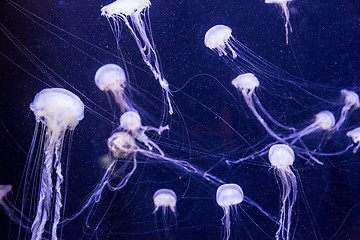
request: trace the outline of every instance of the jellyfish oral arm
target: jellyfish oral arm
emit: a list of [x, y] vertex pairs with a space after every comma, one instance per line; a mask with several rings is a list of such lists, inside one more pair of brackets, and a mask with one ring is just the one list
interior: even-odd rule
[[287, 45], [289, 41], [289, 37], [288, 36], [290, 31], [291, 34], [292, 30], [292, 29], [290, 21], [290, 12], [287, 6], [287, 3], [293, 0], [265, 0], [265, 3], [271, 4], [275, 4], [279, 5], [282, 10], [283, 14], [284, 14], [285, 24], [286, 42]]

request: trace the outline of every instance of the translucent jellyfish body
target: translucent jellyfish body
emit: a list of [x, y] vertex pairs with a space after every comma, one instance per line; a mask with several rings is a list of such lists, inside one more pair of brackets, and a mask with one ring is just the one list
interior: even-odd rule
[[352, 130], [348, 131], [346, 135], [350, 138], [351, 138], [354, 143], [355, 145], [356, 143], [356, 145], [353, 150], [353, 153], [356, 153], [360, 147], [360, 127], [356, 128]]
[[[62, 206], [61, 185], [63, 178], [61, 167], [61, 159], [65, 133], [68, 130], [73, 131], [79, 122], [84, 116], [84, 106], [81, 100], [75, 95], [68, 90], [57, 88], [52, 88], [43, 90], [36, 95], [34, 101], [30, 104], [30, 108], [35, 115], [37, 124], [35, 135], [40, 122], [42, 126], [38, 151], [34, 160], [34, 166], [35, 170], [27, 169], [24, 188], [27, 193], [32, 186], [31, 181], [37, 181], [32, 179], [34, 173], [31, 171], [36, 171], [40, 176], [38, 201], [36, 214], [31, 227], [32, 235], [31, 240], [38, 240], [43, 239], [42, 236], [48, 221], [51, 220], [51, 231], [49, 231], [53, 240], [57, 238], [57, 226], [60, 220], [60, 210]], [[34, 152], [36, 135], [33, 139], [31, 154]], [[22, 211], [26, 207], [23, 202]], [[40, 167], [40, 170], [35, 168]]]
[[153, 196], [153, 200], [155, 207], [154, 213], [155, 212], [159, 210], [161, 207], [164, 213], [167, 209], [168, 208], [174, 213], [176, 213], [176, 207], [177, 197], [174, 191], [170, 189], [160, 189], [156, 191]]
[[288, 44], [289, 38], [289, 31], [291, 34], [292, 30], [292, 29], [290, 21], [290, 12], [288, 8], [288, 3], [292, 1], [293, 0], [265, 0], [265, 3], [270, 4], [277, 4], [281, 9], [283, 13], [285, 22], [285, 28], [286, 40], [286, 44]]
[[215, 25], [207, 31], [205, 35], [204, 42], [205, 46], [214, 51], [220, 56], [228, 54], [226, 50], [227, 48], [231, 51], [233, 59], [237, 57], [237, 55], [231, 44], [231, 42], [232, 34], [231, 36], [232, 30], [228, 26], [222, 25]]
[[349, 116], [352, 111], [357, 109], [360, 107], [359, 98], [359, 97], [356, 92], [347, 90], [346, 89], [342, 89], [341, 92], [341, 94], [344, 100], [344, 105], [342, 109], [340, 117], [336, 124], [333, 128], [334, 131], [339, 130], [339, 129], [343, 124], [345, 121]]
[[177, 201], [177, 197], [174, 191], [170, 189], [160, 189], [155, 192], [153, 196], [153, 200], [155, 208], [154, 213], [155, 217], [156, 225], [159, 230], [159, 239], [176, 239], [174, 233], [175, 228], [176, 230], [177, 220], [176, 205]]
[[275, 144], [270, 148], [268, 156], [272, 167], [274, 167], [277, 174], [280, 179], [281, 183], [281, 204], [279, 226], [274, 239], [284, 239], [288, 240], [292, 238], [290, 238], [290, 233], [292, 210], [294, 205], [296, 201], [297, 195], [297, 184], [296, 177], [292, 171], [291, 168], [295, 159], [295, 155], [292, 149], [288, 146], [284, 144]]
[[115, 101], [119, 107], [122, 113], [123, 112], [133, 109], [132, 105], [125, 93], [125, 89], [127, 82], [126, 75], [123, 69], [119, 66], [115, 64], [107, 64], [97, 69], [95, 76], [95, 83], [100, 90], [113, 95]]
[[137, 44], [144, 62], [147, 64], [154, 76], [158, 81], [163, 90], [164, 90], [169, 107], [169, 113], [173, 115], [173, 110], [171, 102], [169, 85], [166, 79], [164, 78], [159, 59], [152, 35], [149, 16], [149, 9], [151, 4], [150, 0], [118, 0], [101, 8], [101, 15], [105, 16], [113, 21], [113, 30], [118, 43], [120, 39], [120, 29], [121, 21], [123, 21], [128, 28], [135, 39], [136, 43]]
[[223, 209], [224, 213], [224, 215], [222, 219], [222, 223], [224, 227], [224, 239], [228, 240], [229, 238], [230, 240], [231, 228], [230, 230], [231, 222], [231, 214], [236, 214], [236, 209], [239, 204], [244, 200], [244, 195], [242, 190], [240, 186], [236, 184], [224, 184], [217, 188], [216, 198], [217, 204]]

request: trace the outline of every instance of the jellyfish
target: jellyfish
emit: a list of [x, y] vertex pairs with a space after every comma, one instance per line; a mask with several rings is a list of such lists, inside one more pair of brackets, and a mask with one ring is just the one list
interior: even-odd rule
[[216, 199], [218, 205], [223, 208], [224, 214], [223, 218], [222, 219], [222, 224], [224, 227], [224, 239], [228, 240], [230, 238], [231, 228], [230, 230], [231, 222], [231, 212], [235, 212], [236, 214], [236, 210], [239, 204], [244, 200], [244, 196], [243, 191], [240, 186], [236, 184], [231, 183], [229, 184], [224, 184], [217, 188]]
[[355, 110], [359, 108], [360, 106], [359, 100], [359, 96], [355, 93], [357, 92], [346, 90], [347, 89], [342, 89], [341, 92], [342, 97], [343, 95], [344, 101], [344, 105], [341, 112], [341, 115], [335, 126], [334, 125], [333, 130], [339, 130], [339, 129], [348, 117], [352, 110]]
[[119, 106], [122, 113], [129, 110], [132, 110], [133, 108], [130, 101], [125, 93], [125, 88], [127, 83], [125, 71], [119, 66], [115, 64], [106, 64], [101, 67], [96, 71], [95, 78], [95, 83], [100, 90], [106, 92], [106, 93], [110, 92], [113, 96], [115, 101]]
[[107, 18], [112, 20], [114, 25], [113, 29], [117, 42], [120, 40], [120, 25], [122, 20], [130, 31], [134, 38], [139, 49], [144, 62], [145, 62], [153, 74], [156, 80], [158, 80], [161, 87], [164, 90], [169, 108], [169, 113], [173, 115], [173, 110], [170, 95], [171, 95], [168, 82], [163, 75], [157, 51], [152, 36], [149, 15], [149, 9], [151, 4], [150, 0], [117, 0], [114, 2], [101, 8], [101, 14]]
[[[165, 237], [164, 239], [176, 239], [170, 231], [172, 226], [176, 226], [176, 218], [177, 214], [176, 211], [176, 207], [177, 197], [174, 191], [170, 189], [159, 189], [154, 193], [153, 198], [155, 209], [153, 212], [155, 215], [157, 228], [158, 226], [158, 222], [160, 222], [162, 226], [161, 229], [164, 233]], [[157, 220], [157, 214], [160, 209], [161, 209], [161, 213], [159, 217], [161, 220]]]
[[353, 150], [353, 153], [356, 153], [360, 147], [360, 127], [358, 127], [352, 130], [348, 131], [346, 135], [350, 138], [351, 138], [354, 143], [355, 145], [356, 143], [356, 145]]
[[291, 34], [292, 30], [292, 27], [290, 21], [290, 12], [287, 5], [289, 1], [290, 2], [293, 0], [265, 0], [265, 3], [270, 4], [277, 4], [281, 9], [284, 15], [285, 25], [286, 43], [287, 45], [289, 40], [288, 34], [289, 36], [289, 31]]
[[294, 151], [287, 145], [283, 144], [274, 144], [270, 149], [268, 154], [271, 165], [275, 170], [277, 174], [280, 179], [282, 188], [281, 199], [281, 204], [279, 226], [275, 236], [275, 240], [283, 239], [290, 240], [290, 233], [292, 210], [294, 205], [296, 201], [297, 195], [297, 182], [296, 177], [291, 168], [295, 159]]
[[[84, 105], [79, 98], [68, 90], [57, 88], [48, 88], [41, 91], [36, 95], [34, 101], [30, 104], [30, 108], [36, 116], [36, 126], [35, 135], [39, 124], [41, 124], [41, 134], [39, 137], [39, 148], [42, 147], [36, 154], [36, 161], [42, 161], [34, 163], [36, 169], [37, 165], [41, 168], [38, 199], [37, 208], [31, 229], [32, 233], [31, 240], [41, 240], [48, 221], [50, 220], [51, 234], [52, 239], [57, 239], [57, 227], [61, 217], [60, 210], [62, 206], [61, 185], [64, 179], [62, 172], [61, 162], [62, 158], [62, 150], [66, 131], [68, 130], [72, 132], [84, 116]], [[31, 185], [27, 182], [31, 180], [28, 175], [33, 174], [29, 168], [27, 171], [24, 189], [26, 192], [30, 191]], [[33, 139], [31, 154], [35, 149], [36, 134]], [[25, 200], [26, 196], [22, 199]]]
[[7, 198], [8, 193], [12, 191], [12, 186], [10, 185], [0, 185], [0, 204], [3, 208], [3, 209], [7, 216], [8, 215], [11, 220], [19, 224], [20, 222], [20, 220], [14, 214], [15, 212], [19, 212], [19, 210], [17, 210], [15, 206], [8, 201]]
[[232, 44], [233, 39], [232, 38], [232, 29], [227, 26], [223, 25], [215, 25], [207, 31], [205, 35], [204, 42], [205, 46], [212, 50], [216, 52], [219, 56], [228, 55], [226, 49], [229, 49], [233, 58], [237, 58], [237, 54]]

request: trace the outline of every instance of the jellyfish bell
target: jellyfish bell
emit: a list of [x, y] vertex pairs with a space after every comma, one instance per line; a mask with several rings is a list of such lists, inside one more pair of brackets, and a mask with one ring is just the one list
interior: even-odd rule
[[355, 145], [356, 143], [356, 145], [353, 150], [353, 153], [356, 153], [360, 147], [360, 127], [358, 127], [352, 130], [348, 131], [346, 135], [350, 138], [351, 138], [354, 143]]
[[[224, 184], [218, 187], [216, 194], [216, 200], [218, 205], [223, 208], [224, 214], [224, 215], [222, 219], [222, 223], [224, 228], [224, 239], [228, 240], [230, 238], [231, 228], [230, 230], [231, 222], [231, 211], [244, 200], [244, 195], [243, 191], [239, 185], [232, 183], [228, 184]], [[234, 209], [235, 213], [236, 215], [236, 211]]]
[[204, 39], [204, 42], [205, 46], [214, 51], [220, 56], [225, 55], [227, 55], [226, 48], [230, 48], [233, 58], [236, 58], [237, 56], [236, 52], [231, 48], [230, 42], [232, 35], [232, 30], [230, 27], [223, 25], [216, 25], [212, 27], [206, 32]]
[[111, 17], [118, 15], [130, 16], [134, 14], [140, 14], [144, 9], [149, 8], [151, 4], [150, 0], [118, 0], [106, 6], [104, 6], [101, 10], [101, 14], [102, 16]]
[[170, 189], [160, 189], [156, 191], [153, 196], [153, 200], [155, 207], [155, 208], [154, 212], [158, 211], [159, 208], [163, 208], [165, 211], [167, 207], [168, 208], [174, 213], [176, 213], [176, 207], [177, 197], [174, 191]]
[[329, 111], [325, 110], [326, 111], [322, 111], [317, 114], [316, 113], [315, 120], [314, 124], [319, 126], [322, 130], [330, 130], [335, 124], [335, 118], [333, 114]]
[[102, 66], [96, 71], [95, 78], [95, 83], [100, 90], [106, 92], [106, 93], [110, 92], [114, 98], [115, 102], [119, 107], [122, 113], [123, 112], [130, 110], [133, 108], [131, 103], [126, 94], [125, 89], [127, 85], [127, 81], [125, 71], [119, 66], [115, 64], [107, 64]]
[[347, 118], [348, 118], [352, 111], [353, 111], [359, 108], [360, 107], [359, 98], [358, 94], [356, 92], [344, 89], [342, 89], [341, 92], [341, 96], [343, 97], [344, 101], [344, 105], [342, 109], [340, 117], [336, 124], [333, 128], [332, 130], [336, 131], [337, 130], [341, 127]]
[[247, 96], [251, 95], [255, 90], [255, 88], [259, 87], [260, 84], [259, 81], [254, 74], [250, 73], [244, 73], [246, 74], [242, 74], [238, 75], [234, 80], [233, 78], [232, 82], [231, 82], [233, 86], [241, 91], [245, 98], [246, 95]]
[[120, 120], [120, 127], [127, 131], [133, 132], [134, 133], [138, 131], [139, 131], [142, 126], [141, 119], [138, 113], [134, 111], [128, 111], [121, 115]]
[[136, 146], [135, 138], [128, 133], [126, 132], [115, 132], [115, 133], [111, 135], [108, 139], [107, 144], [110, 151], [115, 158], [125, 158], [132, 155], [136, 154], [137, 144]]
[[281, 195], [281, 204], [279, 226], [274, 239], [284, 239], [288, 240], [291, 239], [290, 236], [291, 222], [292, 210], [297, 198], [297, 182], [296, 177], [291, 168], [294, 162], [295, 158], [294, 152], [291, 147], [285, 144], [275, 144], [271, 146], [268, 154], [268, 158], [271, 164], [275, 169], [277, 174], [280, 179], [282, 188]]
[[283, 169], [288, 168], [288, 167], [293, 165], [295, 159], [295, 155], [294, 152], [288, 145], [284, 144], [274, 144], [269, 150], [269, 159], [272, 166], [277, 168], [278, 169]]
[[[80, 99], [74, 94], [67, 90], [59, 88], [50, 88], [41, 90], [35, 97], [34, 101], [29, 105], [35, 116], [37, 124], [42, 123], [42, 127], [40, 139], [40, 146], [36, 154], [35, 165], [33, 168], [41, 167], [41, 172], [40, 176], [38, 202], [34, 220], [31, 227], [32, 235], [31, 239], [36, 240], [40, 240], [50, 218], [51, 236], [53, 240], [57, 240], [57, 227], [61, 216], [60, 211], [62, 204], [61, 185], [64, 179], [61, 166], [61, 159], [63, 144], [66, 130], [73, 131], [78, 124], [84, 117], [84, 105]], [[30, 181], [36, 181], [36, 179], [31, 179], [30, 175], [32, 175], [34, 170], [28, 168], [24, 183], [24, 189], [28, 189], [32, 186]], [[36, 138], [34, 136], [31, 153], [34, 151]], [[25, 201], [23, 201], [22, 209], [25, 209]], [[55, 181], [55, 186], [53, 183], [53, 178]], [[26, 199], [27, 195], [22, 198]]]
[[76, 127], [79, 122], [83, 119], [84, 115], [84, 106], [80, 99], [75, 95], [69, 91], [64, 89], [58, 88], [52, 88], [50, 89], [44, 89], [36, 95], [34, 101], [30, 104], [30, 108], [36, 116], [36, 122], [42, 122], [49, 129], [51, 129], [52, 133], [53, 137], [58, 137], [53, 134], [58, 133], [59, 134], [67, 129], [72, 130]]

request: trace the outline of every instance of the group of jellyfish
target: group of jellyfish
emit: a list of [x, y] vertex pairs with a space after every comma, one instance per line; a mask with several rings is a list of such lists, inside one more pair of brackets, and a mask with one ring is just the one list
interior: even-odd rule
[[[240, 204], [245, 201], [257, 207], [263, 214], [268, 215], [258, 204], [245, 196], [241, 187], [235, 183], [226, 183], [219, 179], [183, 160], [178, 160], [169, 156], [146, 134], [151, 130], [160, 135], [164, 130], [170, 130], [168, 125], [156, 127], [142, 125], [141, 115], [136, 108], [129, 94], [127, 75], [119, 65], [110, 63], [100, 67], [95, 74], [95, 85], [115, 102], [121, 113], [118, 126], [111, 134], [107, 141], [109, 152], [115, 160], [111, 162], [100, 181], [91, 193], [80, 210], [72, 216], [61, 221], [61, 209], [63, 205], [63, 198], [61, 194], [61, 185], [64, 180], [62, 173], [62, 154], [66, 136], [70, 136], [78, 124], [84, 117], [84, 104], [76, 95], [62, 88], [45, 88], [36, 95], [29, 107], [35, 116], [36, 124], [31, 150], [27, 162], [27, 167], [23, 180], [23, 192], [21, 209], [17, 209], [6, 197], [11, 190], [11, 185], [0, 185], [0, 202], [4, 211], [12, 220], [31, 233], [31, 240], [40, 240], [47, 236], [54, 240], [58, 239], [59, 224], [64, 224], [74, 219], [87, 209], [100, 201], [105, 187], [112, 191], [117, 191], [125, 186], [137, 168], [137, 155], [141, 154], [147, 157], [166, 161], [184, 170], [202, 177], [209, 182], [218, 186], [216, 193], [216, 202], [223, 210], [222, 227], [223, 225], [222, 237], [227, 240], [231, 238], [231, 224], [241, 208]], [[292, 211], [298, 195], [297, 176], [294, 172], [293, 164], [296, 156], [312, 164], [323, 164], [318, 158], [322, 156], [342, 154], [352, 147], [355, 154], [360, 147], [360, 127], [349, 130], [346, 135], [354, 142], [341, 151], [330, 153], [310, 149], [302, 139], [306, 136], [321, 132], [332, 133], [340, 129], [352, 112], [360, 107], [359, 98], [356, 92], [345, 89], [341, 90], [343, 105], [340, 115], [337, 119], [329, 110], [321, 110], [315, 115], [312, 123], [300, 129], [282, 124], [267, 112], [256, 93], [261, 86], [260, 82], [276, 79], [270, 70], [276, 67], [254, 54], [232, 36], [231, 28], [224, 25], [216, 25], [208, 30], [204, 39], [204, 45], [221, 56], [239, 75], [230, 82], [242, 96], [249, 109], [260, 124], [273, 139], [273, 141], [251, 155], [234, 160], [226, 160], [229, 165], [235, 164], [266, 155], [270, 165], [274, 170], [281, 183], [280, 199], [281, 203], [279, 218], [274, 220], [278, 226], [274, 239], [292, 239], [291, 225]], [[101, 14], [109, 19], [118, 44], [120, 43], [121, 22], [124, 22], [135, 39], [143, 59], [164, 91], [169, 113], [173, 114], [173, 110], [170, 89], [161, 69], [158, 56], [149, 26], [149, 14], [150, 0], [117, 0], [101, 9]], [[154, 213], [160, 212], [165, 217], [170, 211], [176, 219], [177, 196], [173, 190], [165, 188], [156, 191], [153, 196]], [[265, 0], [265, 3], [274, 3], [279, 5], [284, 13], [286, 34], [286, 43], [288, 43], [288, 33], [292, 31], [289, 19], [290, 15], [287, 5], [290, 0]], [[278, 133], [269, 126], [269, 122], [276, 125], [282, 132]], [[32, 209], [34, 201], [37, 209]], [[133, 165], [127, 173], [129, 164]]]

